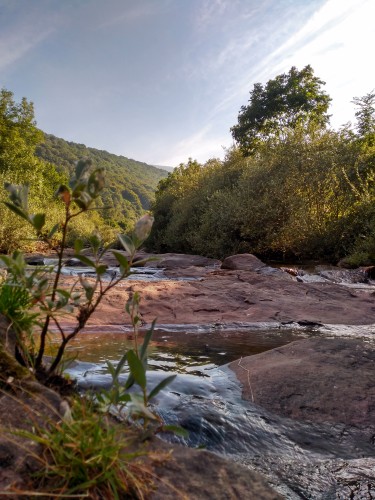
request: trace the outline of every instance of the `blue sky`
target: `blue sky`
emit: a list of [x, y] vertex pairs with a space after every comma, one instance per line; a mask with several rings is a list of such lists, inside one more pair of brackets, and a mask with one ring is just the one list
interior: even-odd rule
[[153, 164], [175, 166], [191, 157], [204, 161], [211, 157], [223, 157], [224, 148], [233, 144], [229, 128], [236, 123], [240, 106], [247, 103], [253, 83], [266, 81], [294, 66], [301, 68], [311, 63], [316, 75], [328, 83], [325, 88], [333, 99], [331, 124], [336, 128], [354, 117], [352, 98], [366, 94], [375, 88], [375, 66], [373, 62], [375, 5], [374, 0], [0, 0], [0, 85], [14, 92], [16, 100], [24, 96], [34, 102], [38, 126], [44, 131], [66, 139]]

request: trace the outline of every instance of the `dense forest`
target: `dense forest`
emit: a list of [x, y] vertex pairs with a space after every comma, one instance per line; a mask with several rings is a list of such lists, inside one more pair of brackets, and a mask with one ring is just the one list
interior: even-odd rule
[[[26, 184], [30, 185], [28, 198], [30, 209], [34, 212], [46, 211], [51, 227], [62, 218], [63, 208], [54, 195], [57, 188], [61, 183], [67, 183], [77, 160], [87, 156], [92, 160], [94, 167], [105, 168], [106, 186], [96, 204], [97, 210], [88, 211], [79, 219], [73, 221], [68, 241], [72, 243], [77, 236], [89, 237], [95, 230], [99, 230], [106, 241], [113, 240], [119, 232], [127, 232], [133, 227], [134, 223], [150, 206], [158, 181], [167, 175], [166, 171], [146, 164], [70, 142], [45, 134], [38, 129], [35, 122], [33, 105], [24, 98], [20, 103], [14, 102], [13, 93], [3, 88], [0, 93], [0, 186], [6, 183], [19, 184]], [[0, 207], [0, 215], [2, 222], [0, 226], [0, 252], [8, 252], [16, 248], [27, 250], [36, 249], [31, 229], [27, 223], [23, 224], [1, 202]], [[8, 198], [5, 189], [0, 189], [0, 201], [4, 201]]]
[[[112, 240], [117, 233], [129, 231], [138, 217], [151, 207], [156, 220], [147, 246], [150, 250], [195, 253], [220, 258], [236, 253], [251, 252], [265, 259], [317, 259], [335, 262], [343, 259], [350, 266], [373, 264], [375, 260], [375, 91], [354, 99], [356, 122], [334, 130], [330, 127], [328, 110], [331, 99], [324, 90], [324, 84], [308, 65], [300, 71], [293, 67], [288, 73], [280, 75], [264, 84], [254, 84], [248, 104], [241, 107], [237, 122], [231, 130], [236, 145], [227, 150], [224, 160], [210, 159], [204, 165], [190, 159], [170, 173], [149, 165], [44, 134], [36, 127], [33, 105], [25, 99], [18, 103], [14, 102], [12, 93], [4, 89], [0, 93], [0, 183], [30, 184], [29, 202], [33, 212], [47, 211], [48, 219], [54, 225], [61, 217], [62, 206], [53, 197], [57, 186], [68, 179], [77, 160], [83, 157], [90, 157], [95, 165], [106, 170], [106, 187], [96, 204], [97, 210], [89, 211], [78, 221], [74, 221], [67, 242], [73, 242], [77, 235], [85, 237], [98, 229], [106, 241]], [[34, 248], [27, 225], [21, 225], [1, 203], [0, 252], [7, 252], [14, 248]], [[5, 201], [5, 190], [0, 192], [0, 201]]]
[[159, 183], [153, 207], [155, 222], [149, 244], [154, 250], [194, 253], [220, 258], [236, 253], [251, 252], [268, 259], [318, 259], [336, 262], [343, 258], [348, 266], [367, 265], [375, 262], [375, 92], [353, 99], [357, 121], [355, 127], [348, 124], [337, 131], [330, 128], [327, 112], [331, 98], [323, 91], [324, 82], [315, 76], [312, 67], [308, 66], [301, 71], [293, 67], [289, 73], [278, 76], [265, 85], [255, 84], [248, 105], [241, 108], [236, 125], [231, 130], [237, 146], [228, 150], [224, 160], [212, 159], [202, 165], [190, 159], [186, 164], [182, 164]]

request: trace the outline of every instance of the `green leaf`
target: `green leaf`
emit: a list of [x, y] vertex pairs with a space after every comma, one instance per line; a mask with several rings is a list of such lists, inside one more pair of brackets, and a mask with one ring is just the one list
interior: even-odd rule
[[115, 378], [117, 379], [121, 371], [127, 360], [127, 353], [125, 353], [120, 360], [117, 365], [115, 372]]
[[88, 301], [92, 301], [91, 300], [94, 294], [95, 288], [95, 287], [81, 276], [79, 276], [79, 279], [82, 286], [84, 288], [86, 297]]
[[90, 195], [95, 198], [101, 192], [105, 185], [104, 169], [96, 169], [90, 176], [87, 183], [87, 188]]
[[158, 394], [162, 389], [168, 385], [175, 379], [177, 375], [171, 375], [162, 380], [150, 393], [148, 396], [148, 400], [150, 400]]
[[48, 235], [48, 239], [52, 238], [57, 231], [58, 231], [60, 227], [60, 223], [58, 223], [54, 225], [50, 231]]
[[92, 160], [87, 158], [83, 159], [80, 159], [76, 164], [75, 172], [75, 176], [77, 180], [83, 177], [87, 172], [90, 168], [92, 164]]
[[106, 363], [108, 370], [109, 371], [111, 376], [113, 380], [114, 381], [116, 377], [115, 375], [115, 371], [116, 371], [114, 366], [111, 362], [107, 360]]
[[145, 406], [142, 399], [136, 394], [131, 394], [132, 411], [150, 420], [158, 420], [156, 416]]
[[133, 350], [129, 350], [127, 353], [127, 357], [130, 371], [136, 382], [142, 389], [146, 389], [146, 374], [145, 370], [141, 361]]
[[122, 254], [116, 251], [111, 250], [113, 251], [112, 252], [118, 262], [120, 266], [120, 270], [121, 274], [123, 274], [129, 272], [129, 263], [126, 257]]
[[30, 220], [28, 214], [24, 212], [24, 210], [18, 206], [8, 202], [4, 202], [5, 205], [12, 211], [22, 218], [30, 222]]
[[135, 246], [132, 240], [129, 236], [125, 235], [119, 235], [118, 237], [120, 241], [120, 242], [124, 248], [128, 253], [131, 256], [133, 256], [136, 250]]
[[40, 213], [30, 216], [30, 219], [33, 226], [36, 230], [39, 233], [45, 224], [45, 217], [46, 217], [45, 213]]
[[144, 361], [147, 355], [147, 351], [149, 343], [152, 337], [156, 321], [157, 320], [153, 320], [151, 327], [146, 333], [140, 350], [140, 357], [141, 361]]
[[165, 425], [162, 427], [162, 431], [165, 432], [170, 432], [175, 434], [176, 435], [186, 438], [188, 438], [189, 434], [187, 430], [179, 426], [175, 425]]
[[99, 276], [104, 274], [107, 271], [108, 267], [107, 265], [102, 264], [97, 266], [96, 265], [95, 270], [96, 272]]
[[74, 257], [81, 261], [83, 263], [89, 266], [90, 267], [96, 268], [96, 263], [92, 260], [86, 256], [84, 255], [78, 254], [74, 254]]
[[80, 254], [80, 253], [83, 249], [84, 248], [84, 244], [83, 240], [79, 238], [74, 241], [74, 250], [75, 254]]

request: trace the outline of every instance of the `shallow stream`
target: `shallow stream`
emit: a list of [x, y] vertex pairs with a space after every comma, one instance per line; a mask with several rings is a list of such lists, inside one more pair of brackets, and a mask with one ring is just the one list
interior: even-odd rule
[[[307, 424], [276, 416], [257, 406], [241, 399], [241, 388], [226, 363], [307, 337], [325, 334], [318, 329], [305, 328], [233, 329], [196, 327], [185, 332], [182, 327], [174, 331], [167, 328], [156, 331], [150, 346], [148, 381], [151, 390], [167, 374], [177, 373], [175, 381], [159, 394], [153, 405], [167, 423], [179, 424], [190, 432], [188, 439], [165, 436], [166, 439], [182, 442], [190, 447], [203, 447], [251, 467], [267, 475], [272, 485], [287, 499], [310, 498], [314, 499], [346, 498], [338, 496], [336, 472], [352, 460], [375, 455], [374, 445], [365, 441], [354, 428], [346, 428], [342, 425]], [[81, 389], [109, 387], [111, 380], [105, 361], [117, 362], [126, 349], [133, 347], [132, 333], [115, 334], [103, 332], [99, 334], [83, 334], [69, 347], [78, 357], [67, 371], [78, 380]], [[127, 377], [125, 369], [123, 379]]]

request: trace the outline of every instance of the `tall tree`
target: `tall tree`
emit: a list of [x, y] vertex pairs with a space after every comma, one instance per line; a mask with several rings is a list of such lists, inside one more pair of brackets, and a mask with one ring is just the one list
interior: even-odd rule
[[357, 119], [357, 128], [359, 135], [363, 138], [370, 135], [375, 133], [375, 91], [373, 91], [362, 97], [355, 97], [352, 102], [354, 103], [357, 108], [355, 115]]
[[0, 94], [0, 172], [12, 171], [12, 173], [21, 172], [24, 176], [28, 170], [35, 171], [35, 166], [38, 161], [34, 155], [36, 145], [43, 139], [43, 133], [36, 126], [33, 105], [24, 98], [19, 104], [14, 101], [12, 92], [5, 89], [1, 89]]
[[250, 94], [249, 104], [241, 107], [238, 119], [238, 124], [231, 128], [232, 136], [246, 155], [253, 154], [259, 143], [271, 138], [279, 138], [289, 130], [294, 128], [298, 125], [308, 125], [312, 124], [323, 127], [330, 121], [327, 112], [331, 98], [322, 89], [324, 82], [314, 75], [313, 68], [309, 65], [299, 71], [296, 67], [292, 67], [288, 73], [279, 75], [272, 79], [264, 86], [260, 83], [256, 83]]

